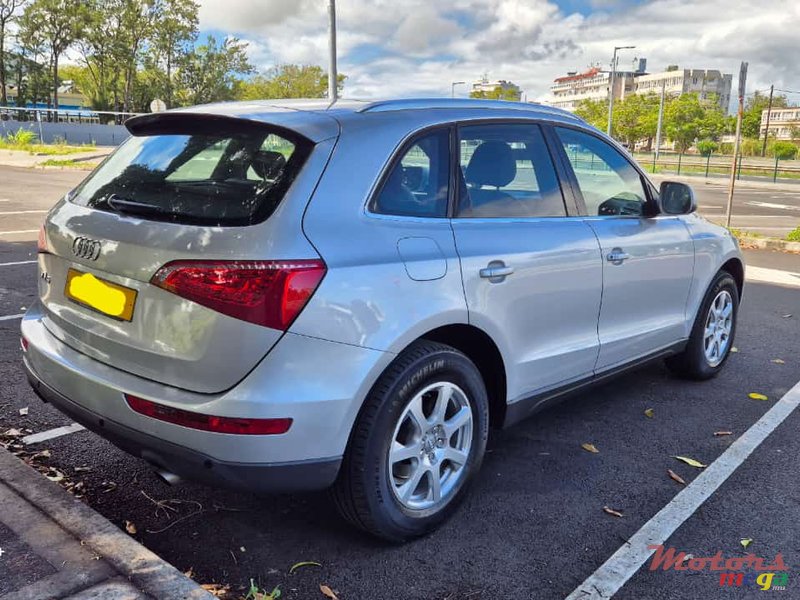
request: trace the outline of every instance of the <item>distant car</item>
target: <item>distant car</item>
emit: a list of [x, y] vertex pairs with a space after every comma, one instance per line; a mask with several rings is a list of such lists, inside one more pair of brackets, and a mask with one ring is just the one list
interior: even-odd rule
[[453, 512], [480, 468], [490, 426], [505, 427], [533, 414], [559, 396], [661, 356], [676, 373], [700, 380], [721, 370], [733, 344], [745, 270], [737, 244], [728, 231], [696, 216], [693, 191], [682, 183], [664, 182], [658, 191], [618, 144], [565, 111], [530, 104], [445, 99], [368, 102], [230, 103], [141, 116], [126, 121], [132, 137], [50, 211], [39, 240], [39, 299], [28, 311], [21, 326], [25, 368], [35, 392], [77, 421], [154, 466], [168, 481], [183, 477], [260, 492], [330, 488], [342, 515], [360, 528], [389, 540], [404, 541], [432, 530]]

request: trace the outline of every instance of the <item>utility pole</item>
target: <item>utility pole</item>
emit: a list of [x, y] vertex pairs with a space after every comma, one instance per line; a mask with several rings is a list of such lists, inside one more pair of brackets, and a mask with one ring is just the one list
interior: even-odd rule
[[767, 114], [766, 126], [762, 148], [761, 155], [763, 157], [765, 156], [768, 139], [771, 114], [771, 112], [773, 101], [774, 83], [770, 88], [769, 100]]
[[618, 50], [635, 48], [635, 46], [625, 46], [623, 47], [614, 47], [613, 57], [612, 58], [610, 78], [608, 112], [607, 135], [611, 136], [612, 128], [612, 121], [614, 97], [614, 88], [616, 76], [617, 56]]
[[659, 157], [662, 134], [663, 117], [665, 102], [665, 94], [666, 80], [662, 78], [662, 83], [661, 87], [659, 112], [657, 124], [655, 155], [657, 161]]
[[742, 122], [743, 118], [744, 102], [748, 64], [747, 62], [742, 62], [740, 68], [738, 92], [739, 96], [738, 113], [732, 166], [731, 173], [726, 214], [726, 227], [730, 229], [733, 198], [736, 176], [738, 156], [740, 150]]
[[338, 98], [337, 52], [336, 49], [336, 17], [335, 0], [329, 0], [328, 6], [329, 24], [329, 66], [328, 97], [331, 103], [335, 102]]
[[458, 85], [463, 85], [467, 82], [461, 81], [451, 82], [451, 98], [454, 98], [455, 88]]

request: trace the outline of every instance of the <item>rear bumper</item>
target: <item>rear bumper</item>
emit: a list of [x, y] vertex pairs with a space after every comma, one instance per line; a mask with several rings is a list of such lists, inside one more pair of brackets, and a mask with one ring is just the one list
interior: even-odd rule
[[[358, 410], [372, 383], [394, 356], [388, 353], [287, 333], [251, 373], [230, 390], [217, 394], [200, 394], [164, 385], [123, 371], [81, 353], [59, 340], [49, 331], [42, 305], [36, 302], [21, 322], [21, 332], [29, 344], [23, 358], [29, 381], [39, 396], [93, 431], [106, 438], [124, 450], [176, 475], [217, 485], [264, 492], [278, 492], [323, 489], [334, 482]], [[225, 417], [260, 418], [292, 418], [291, 430], [279, 435], [236, 435], [204, 431], [158, 420], [133, 411], [125, 400], [125, 393], [181, 410]]]
[[262, 493], [318, 490], [331, 486], [337, 477], [341, 462], [340, 458], [321, 460], [309, 460], [290, 463], [269, 463], [257, 464], [220, 461], [202, 453], [132, 429], [87, 410], [50, 387], [38, 378], [24, 358], [24, 366], [29, 383], [35, 392], [43, 401], [51, 404], [88, 429], [107, 439], [124, 451], [143, 459], [155, 468], [176, 474], [184, 478], [209, 484]]

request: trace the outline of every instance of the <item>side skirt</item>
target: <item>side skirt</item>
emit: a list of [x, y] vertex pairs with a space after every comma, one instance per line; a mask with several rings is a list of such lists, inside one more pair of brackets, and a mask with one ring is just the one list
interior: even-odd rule
[[625, 364], [600, 372], [581, 380], [576, 381], [564, 386], [545, 391], [517, 401], [507, 406], [503, 428], [509, 427], [545, 409], [586, 388], [604, 383], [620, 375], [653, 362], [681, 352], [685, 349], [688, 340], [683, 340], [674, 344]]

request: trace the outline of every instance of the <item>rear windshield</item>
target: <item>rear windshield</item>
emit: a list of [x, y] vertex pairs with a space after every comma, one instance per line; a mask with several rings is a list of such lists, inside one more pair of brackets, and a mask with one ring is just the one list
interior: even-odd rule
[[275, 210], [310, 152], [311, 142], [302, 138], [261, 128], [243, 130], [237, 126], [238, 131], [220, 131], [197, 133], [170, 132], [166, 134], [132, 136], [75, 190], [69, 199], [78, 205], [150, 219], [191, 224], [220, 225], [246, 225], [263, 221]]

